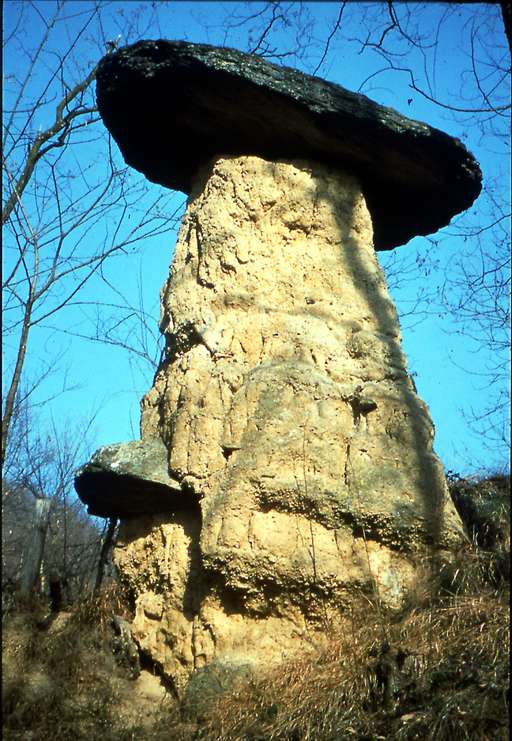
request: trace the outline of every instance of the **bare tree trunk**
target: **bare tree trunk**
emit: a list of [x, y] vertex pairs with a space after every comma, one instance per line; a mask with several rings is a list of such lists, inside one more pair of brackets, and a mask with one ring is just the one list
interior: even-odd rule
[[51, 612], [59, 612], [62, 608], [63, 604], [62, 583], [59, 574], [55, 573], [51, 573], [49, 580], [50, 604], [50, 608]]
[[104, 575], [105, 566], [109, 551], [113, 544], [115, 531], [117, 524], [117, 518], [110, 518], [108, 524], [107, 531], [104, 538], [100, 553], [94, 590], [94, 593], [98, 591], [102, 583]]
[[32, 537], [28, 543], [24, 554], [20, 582], [20, 595], [26, 598], [32, 595], [35, 588], [39, 574], [39, 570], [42, 562], [49, 520], [49, 513], [51, 504], [51, 500], [46, 498], [38, 498], [35, 502]]
[[32, 308], [33, 283], [31, 281], [30, 290], [30, 297], [26, 304], [25, 308], [21, 335], [19, 343], [16, 362], [8, 392], [6, 398], [4, 411], [2, 419], [1, 465], [3, 467], [6, 457], [8, 438], [11, 421], [15, 406], [16, 397], [19, 387], [26, 354], [27, 345], [30, 327]]

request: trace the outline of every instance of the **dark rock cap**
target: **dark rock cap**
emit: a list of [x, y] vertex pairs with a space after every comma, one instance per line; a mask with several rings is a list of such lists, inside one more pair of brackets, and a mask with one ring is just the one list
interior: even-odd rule
[[80, 498], [88, 507], [89, 514], [102, 517], [112, 517], [125, 518], [133, 516], [177, 510], [189, 509], [193, 504], [190, 498], [190, 492], [184, 492], [178, 481], [169, 476], [167, 464], [167, 451], [162, 441], [157, 438], [110, 445], [99, 448], [90, 461], [75, 473], [75, 488]]
[[146, 175], [148, 180], [189, 194], [197, 169], [215, 155], [255, 155], [268, 159], [315, 159], [334, 167], [341, 166], [359, 177], [373, 221], [375, 249], [386, 250], [404, 243], [415, 236], [429, 234], [448, 224], [452, 217], [470, 206], [481, 191], [481, 173], [478, 163], [459, 140], [337, 85], [235, 50], [179, 41], [141, 41], [102, 58], [97, 73], [97, 100], [102, 119], [118, 144], [127, 163]]

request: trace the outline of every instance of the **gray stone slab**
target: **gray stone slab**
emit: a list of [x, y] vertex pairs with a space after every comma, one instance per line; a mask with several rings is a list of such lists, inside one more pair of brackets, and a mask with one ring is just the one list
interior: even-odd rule
[[146, 175], [151, 181], [189, 194], [197, 169], [216, 154], [252, 154], [268, 159], [311, 159], [346, 168], [359, 177], [373, 219], [375, 249], [386, 250], [407, 242], [414, 236], [429, 234], [448, 224], [454, 215], [470, 207], [481, 191], [481, 173], [478, 163], [459, 140], [330, 82], [235, 50], [179, 41], [139, 41], [101, 59], [97, 75], [97, 101], [102, 118], [118, 144], [127, 163]]
[[89, 514], [97, 516], [123, 518], [144, 514], [161, 512], [187, 508], [193, 505], [189, 492], [184, 492], [178, 481], [169, 476], [167, 465], [167, 451], [162, 441], [156, 438], [152, 439], [110, 445], [99, 448], [88, 463], [78, 470], [75, 477], [75, 488], [80, 498], [88, 507]]

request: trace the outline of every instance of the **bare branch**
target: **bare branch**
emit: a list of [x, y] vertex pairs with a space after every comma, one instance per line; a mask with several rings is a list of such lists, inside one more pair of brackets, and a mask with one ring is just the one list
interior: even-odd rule
[[[7, 221], [17, 201], [21, 199], [24, 190], [33, 174], [37, 161], [51, 149], [64, 146], [73, 118], [93, 112], [96, 110], [80, 106], [64, 115], [64, 109], [88, 87], [95, 78], [97, 66], [95, 66], [83, 81], [75, 86], [60, 102], [57, 107], [54, 124], [44, 132], [38, 134], [29, 150], [23, 171], [17, 182], [13, 187], [12, 191], [2, 212], [2, 225]], [[44, 147], [45, 143], [57, 134], [59, 134], [57, 140]]]
[[346, 2], [342, 2], [339, 13], [332, 30], [326, 42], [322, 56], [319, 62], [313, 72], [315, 76], [321, 67], [327, 56], [329, 51], [331, 41], [340, 27], [342, 16], [346, 6]]

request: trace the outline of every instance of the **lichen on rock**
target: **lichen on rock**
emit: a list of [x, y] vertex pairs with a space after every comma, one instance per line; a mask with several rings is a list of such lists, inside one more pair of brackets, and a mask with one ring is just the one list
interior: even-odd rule
[[167, 451], [159, 436], [142, 440], [104, 446], [98, 449], [90, 461], [76, 472], [75, 484], [77, 492], [87, 506], [90, 514], [105, 517], [128, 517], [151, 512], [187, 508], [194, 505], [189, 502], [179, 483], [169, 475], [167, 461]]
[[424, 123], [410, 119], [361, 95], [328, 81], [270, 61], [258, 55], [222, 47], [163, 39], [138, 41], [102, 58], [97, 71], [97, 97], [100, 114], [119, 146], [127, 163], [139, 170], [153, 182], [191, 194], [199, 170], [212, 156], [251, 154], [271, 160], [305, 158], [350, 171], [357, 175], [372, 213], [375, 250], [391, 249], [417, 235], [431, 233], [448, 224], [453, 215], [469, 207], [481, 191], [481, 173], [477, 162], [460, 141]]

